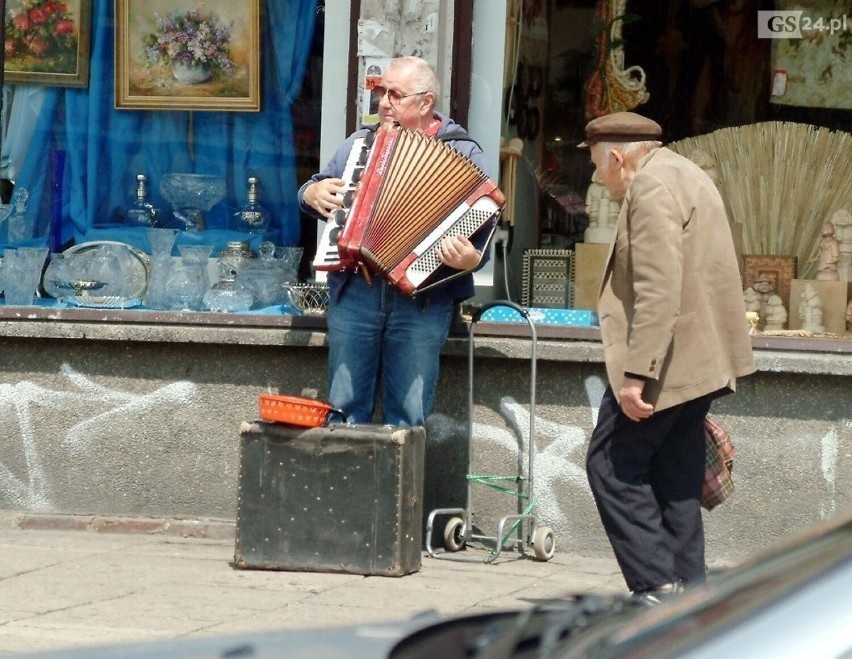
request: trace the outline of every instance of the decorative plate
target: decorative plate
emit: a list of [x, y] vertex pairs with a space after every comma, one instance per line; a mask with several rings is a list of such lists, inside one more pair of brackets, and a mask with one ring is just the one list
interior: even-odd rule
[[[93, 241], [72, 246], [62, 253], [68, 267], [73, 268], [91, 258], [95, 250], [104, 245], [112, 246], [121, 263], [121, 280], [129, 283], [128, 294], [122, 298], [128, 301], [143, 298], [147, 287], [150, 270], [150, 263], [148, 255], [136, 248], [126, 243], [115, 241]], [[55, 298], [65, 300], [76, 304], [81, 300], [96, 302], [108, 300], [106, 296], [86, 295], [84, 291], [69, 290], [66, 286], [66, 282], [57, 276], [55, 262], [51, 261], [46, 268], [43, 278], [43, 287], [48, 294]], [[109, 308], [121, 308], [129, 305], [116, 303], [117, 296], [109, 296]], [[93, 306], [88, 304], [77, 306]], [[111, 283], [103, 281], [104, 285]]]

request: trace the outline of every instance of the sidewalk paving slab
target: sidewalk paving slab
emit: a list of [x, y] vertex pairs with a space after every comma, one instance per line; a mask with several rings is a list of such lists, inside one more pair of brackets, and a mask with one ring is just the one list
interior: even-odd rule
[[581, 593], [617, 594], [627, 592], [614, 558], [559, 553], [546, 563], [505, 549], [494, 563], [485, 563], [488, 551], [472, 547], [458, 554], [472, 561], [423, 556], [421, 570], [402, 577], [366, 576], [352, 574], [241, 569], [234, 566], [234, 524], [228, 521], [156, 520], [0, 513], [0, 656], [127, 643], [209, 637], [277, 630], [330, 628], [404, 620], [432, 612], [445, 616], [533, 606], [542, 602]]

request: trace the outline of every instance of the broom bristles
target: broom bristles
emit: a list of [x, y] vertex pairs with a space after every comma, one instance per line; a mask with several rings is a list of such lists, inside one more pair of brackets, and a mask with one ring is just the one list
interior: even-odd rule
[[742, 225], [743, 253], [759, 255], [796, 255], [799, 266], [798, 278], [813, 278], [815, 265], [807, 261], [817, 253], [821, 226], [838, 208], [852, 209], [852, 137], [849, 133], [806, 124], [787, 122], [765, 122], [750, 125], [720, 129], [712, 133], [683, 139], [667, 145], [674, 151], [688, 157], [697, 148], [703, 149], [715, 160], [720, 174], [719, 188], [730, 220]]

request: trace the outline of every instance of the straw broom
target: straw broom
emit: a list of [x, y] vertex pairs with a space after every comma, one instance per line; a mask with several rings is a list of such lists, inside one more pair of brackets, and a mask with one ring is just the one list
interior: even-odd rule
[[716, 161], [720, 174], [719, 188], [730, 220], [742, 226], [744, 253], [763, 255], [794, 255], [798, 258], [800, 278], [813, 278], [815, 266], [807, 261], [817, 253], [821, 226], [839, 208], [852, 208], [852, 134], [810, 125], [788, 122], [765, 122], [744, 126], [724, 128], [708, 134], [684, 139], [668, 145], [671, 149], [687, 157], [698, 147], [705, 151]]

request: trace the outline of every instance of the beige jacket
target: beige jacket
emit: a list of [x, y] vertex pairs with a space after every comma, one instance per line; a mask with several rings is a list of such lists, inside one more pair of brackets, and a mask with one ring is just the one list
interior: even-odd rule
[[609, 383], [617, 396], [626, 372], [648, 378], [642, 397], [659, 411], [719, 390], [734, 391], [736, 378], [752, 373], [755, 369], [745, 313], [740, 274], [722, 200], [711, 179], [695, 164], [666, 148], [655, 149], [641, 160], [625, 196], [600, 291], [598, 309]]

